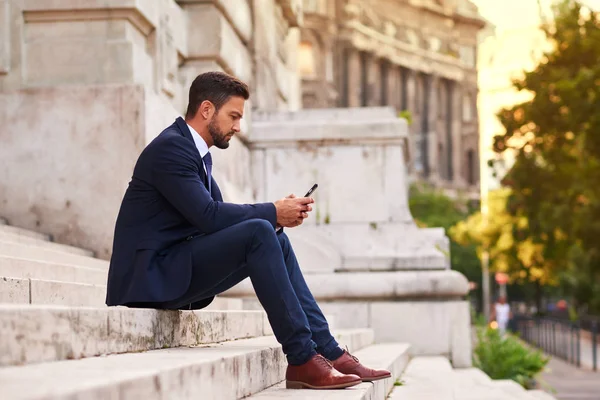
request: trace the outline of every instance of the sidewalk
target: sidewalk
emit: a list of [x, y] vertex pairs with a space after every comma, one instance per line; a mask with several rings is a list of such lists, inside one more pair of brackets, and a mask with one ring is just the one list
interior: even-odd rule
[[556, 390], [555, 396], [557, 400], [600, 400], [600, 372], [594, 372], [586, 368], [578, 368], [558, 358], [552, 358], [548, 365], [548, 371], [542, 374], [542, 380], [548, 385]]

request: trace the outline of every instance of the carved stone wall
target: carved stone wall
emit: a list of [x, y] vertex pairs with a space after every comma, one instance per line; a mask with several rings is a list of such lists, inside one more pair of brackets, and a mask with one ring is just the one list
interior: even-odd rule
[[[398, 111], [409, 110], [414, 124], [410, 127], [409, 168], [411, 174], [440, 186], [467, 191], [473, 197], [478, 197], [479, 175], [479, 152], [476, 103], [477, 95], [477, 73], [475, 61], [477, 50], [477, 32], [485, 25], [475, 6], [467, 0], [452, 1], [410, 0], [392, 2], [381, 0], [368, 2], [357, 0], [305, 0], [305, 23], [301, 31], [301, 39], [311, 52], [304, 48], [300, 55], [307, 54], [314, 59], [314, 70], [302, 76], [302, 99], [305, 107], [331, 107], [394, 106]], [[331, 55], [334, 62], [334, 77], [329, 79], [323, 60]], [[463, 103], [472, 104], [471, 114], [463, 116]], [[437, 104], [440, 90], [447, 100], [445, 104]], [[443, 117], [440, 107], [445, 107]], [[475, 162], [467, 163], [467, 158]]]

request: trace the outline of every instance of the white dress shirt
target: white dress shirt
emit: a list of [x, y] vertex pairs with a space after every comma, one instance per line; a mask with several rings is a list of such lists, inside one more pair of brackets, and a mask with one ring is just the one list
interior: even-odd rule
[[[195, 144], [198, 150], [201, 157], [202, 159], [209, 151], [208, 146], [202, 137], [197, 132], [197, 131], [188, 124], [187, 125], [192, 135]], [[203, 166], [206, 173], [206, 166], [203, 161]]]

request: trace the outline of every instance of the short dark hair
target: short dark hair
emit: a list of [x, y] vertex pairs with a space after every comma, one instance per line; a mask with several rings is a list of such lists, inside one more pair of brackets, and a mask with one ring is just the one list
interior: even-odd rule
[[234, 77], [222, 72], [215, 71], [213, 72], [208, 72], [198, 75], [191, 84], [189, 92], [189, 101], [186, 113], [186, 118], [193, 118], [196, 114], [200, 105], [203, 101], [207, 100], [214, 104], [217, 112], [232, 96], [238, 96], [247, 100], [249, 97], [249, 90], [247, 85], [243, 82]]

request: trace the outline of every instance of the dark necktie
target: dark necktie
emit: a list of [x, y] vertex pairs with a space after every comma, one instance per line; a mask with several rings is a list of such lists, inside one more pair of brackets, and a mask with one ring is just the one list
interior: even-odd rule
[[208, 188], [209, 192], [212, 196], [212, 167], [213, 163], [212, 162], [212, 157], [210, 152], [208, 152], [203, 158], [204, 163], [206, 167], [207, 176]]

